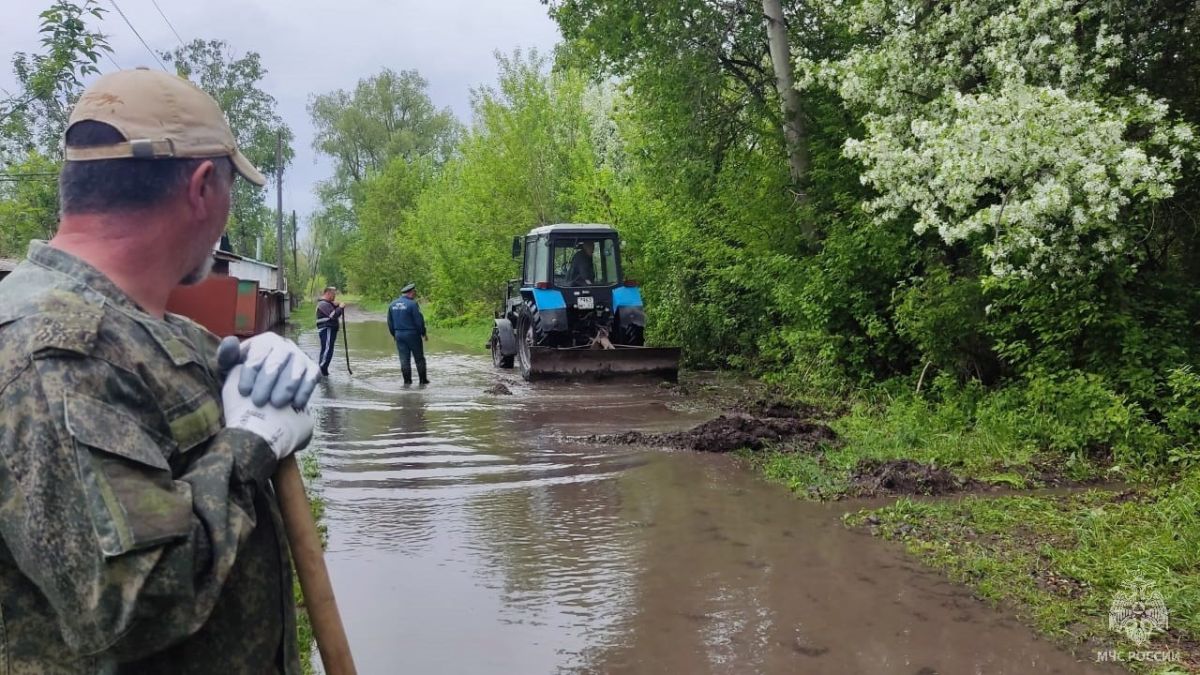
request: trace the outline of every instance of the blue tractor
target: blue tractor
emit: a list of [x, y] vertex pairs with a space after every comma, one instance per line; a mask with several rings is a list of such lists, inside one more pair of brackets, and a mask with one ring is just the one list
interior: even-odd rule
[[579, 378], [645, 374], [673, 380], [677, 378], [680, 349], [644, 347], [645, 314], [639, 289], [623, 277], [618, 232], [608, 225], [557, 224], [539, 227], [513, 240], [513, 258], [522, 260], [522, 277], [508, 282], [503, 308], [496, 313], [493, 332], [488, 345], [497, 368], [512, 368], [515, 361], [526, 381], [558, 377]]

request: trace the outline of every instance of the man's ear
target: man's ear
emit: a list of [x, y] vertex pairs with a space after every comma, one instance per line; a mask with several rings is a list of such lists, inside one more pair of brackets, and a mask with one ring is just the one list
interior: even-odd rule
[[211, 190], [217, 189], [217, 173], [215, 164], [210, 160], [205, 160], [199, 164], [189, 177], [187, 188], [187, 199], [189, 207], [197, 218], [202, 219], [207, 217], [207, 211], [209, 207], [207, 201]]

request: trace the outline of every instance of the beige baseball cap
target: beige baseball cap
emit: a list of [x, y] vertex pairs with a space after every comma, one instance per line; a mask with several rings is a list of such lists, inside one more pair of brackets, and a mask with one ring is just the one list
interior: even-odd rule
[[111, 145], [64, 149], [67, 161], [85, 161], [132, 158], [156, 159], [229, 157], [239, 174], [255, 185], [264, 186], [267, 180], [238, 149], [227, 119], [214, 99], [186, 79], [164, 72], [141, 68], [105, 74], [84, 91], [69, 118], [68, 127], [80, 121], [102, 122], [116, 128], [128, 141]]

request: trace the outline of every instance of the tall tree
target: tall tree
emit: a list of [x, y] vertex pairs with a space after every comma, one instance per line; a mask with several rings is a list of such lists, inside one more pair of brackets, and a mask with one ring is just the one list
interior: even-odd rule
[[337, 175], [335, 179], [343, 184], [362, 180], [372, 173], [382, 170], [393, 158], [400, 157], [407, 161], [426, 156], [439, 163], [448, 156], [459, 126], [449, 109], [437, 109], [427, 94], [428, 83], [416, 70], [393, 71], [386, 68], [376, 75], [360, 80], [352, 91], [339, 90], [310, 97], [308, 109], [316, 130], [314, 149], [335, 159]]
[[550, 72], [546, 57], [519, 53], [499, 58], [498, 85], [473, 91], [473, 125], [464, 135], [452, 159], [437, 168], [429, 158], [410, 161], [398, 156], [382, 171], [355, 185], [358, 230], [344, 254], [348, 277], [355, 289], [377, 297], [388, 297], [404, 280], [416, 280], [435, 298], [433, 309], [444, 316], [485, 315], [492, 311], [505, 281], [512, 276], [513, 262], [509, 254], [511, 238], [536, 224], [573, 220], [592, 194], [598, 159], [593, 144], [596, 129], [585, 103], [586, 81], [579, 73]]
[[0, 164], [19, 160], [26, 153], [38, 148], [47, 156], [60, 157], [60, 144], [70, 109], [81, 90], [83, 77], [98, 73], [97, 62], [102, 54], [111, 51], [103, 34], [88, 27], [88, 22], [101, 19], [105, 11], [96, 0], [85, 0], [81, 3], [59, 0], [40, 14], [43, 53], [16, 52], [12, 58], [12, 68], [21, 89], [0, 101]]
[[437, 109], [427, 94], [428, 82], [413, 70], [397, 72], [384, 68], [380, 73], [360, 80], [352, 91], [339, 90], [310, 97], [308, 109], [316, 131], [314, 149], [334, 159], [335, 174], [318, 189], [322, 206], [316, 221], [321, 228], [320, 241], [329, 247], [321, 261], [322, 273], [330, 280], [345, 280], [348, 276], [362, 291], [375, 292], [398, 272], [392, 269], [380, 276], [378, 267], [391, 255], [399, 220], [398, 213], [387, 217], [363, 217], [363, 202], [377, 204], [392, 187], [405, 186], [400, 192], [387, 197], [387, 208], [398, 211], [410, 206], [417, 186], [449, 157], [461, 127], [448, 109]]
[[[216, 99], [227, 116], [240, 149], [254, 165], [271, 179], [292, 161], [294, 154], [291, 144], [293, 135], [278, 113], [276, 99], [261, 87], [267, 72], [259, 54], [252, 51], [239, 57], [225, 41], [197, 39], [184, 46], [162, 54], [164, 60], [173, 64], [180, 76], [190, 79]], [[247, 255], [254, 251], [256, 238], [262, 235], [269, 243], [274, 241], [274, 223], [271, 209], [266, 205], [263, 191], [243, 181], [236, 181], [229, 233], [236, 253]], [[283, 167], [276, 164], [276, 135], [284, 134]]]
[[[782, 124], [789, 161], [790, 173], [793, 183], [800, 187], [807, 178], [809, 163], [805, 123], [799, 90], [795, 89], [792, 73], [793, 66], [787, 25], [780, 0], [762, 0], [770, 54], [783, 115]], [[809, 221], [803, 221], [807, 230], [805, 235], [814, 237]]]

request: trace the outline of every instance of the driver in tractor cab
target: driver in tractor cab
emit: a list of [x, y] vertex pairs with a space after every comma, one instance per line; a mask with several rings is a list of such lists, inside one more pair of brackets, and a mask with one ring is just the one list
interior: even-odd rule
[[569, 285], [576, 286], [588, 286], [593, 284], [595, 276], [593, 257], [595, 241], [584, 241], [577, 244], [577, 249], [572, 259], [570, 269], [567, 277]]

